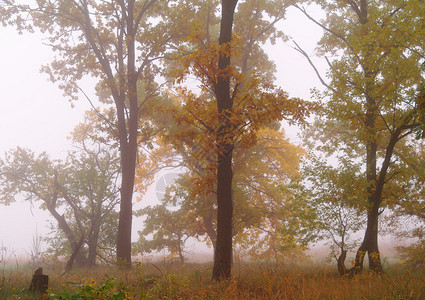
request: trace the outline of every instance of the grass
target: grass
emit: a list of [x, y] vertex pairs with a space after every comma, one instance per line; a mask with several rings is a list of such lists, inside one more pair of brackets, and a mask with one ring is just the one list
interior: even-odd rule
[[293, 267], [256, 263], [237, 264], [233, 271], [233, 276], [231, 280], [219, 283], [211, 283], [211, 264], [194, 264], [176, 265], [163, 263], [163, 264], [140, 264], [129, 270], [120, 270], [110, 267], [99, 267], [92, 269], [78, 269], [60, 277], [60, 269], [47, 269], [43, 272], [49, 275], [49, 295], [40, 296], [27, 293], [33, 270], [27, 268], [13, 269], [0, 271], [0, 299], [70, 299], [74, 300], [83, 299], [425, 299], [425, 270], [410, 270], [396, 266], [389, 267], [384, 274], [379, 275], [365, 271], [355, 278], [340, 278], [333, 268], [323, 267]]

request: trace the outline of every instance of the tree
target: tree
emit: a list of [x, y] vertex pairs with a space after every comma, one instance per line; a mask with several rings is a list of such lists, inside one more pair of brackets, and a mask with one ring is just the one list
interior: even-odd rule
[[362, 171], [360, 166], [352, 161], [349, 157], [341, 157], [338, 162], [338, 166], [333, 166], [328, 163], [322, 158], [317, 157], [314, 153], [309, 153], [309, 159], [305, 161], [302, 171], [306, 197], [315, 211], [316, 219], [310, 223], [311, 230], [316, 231], [320, 239], [326, 239], [330, 245], [331, 251], [330, 255], [335, 257], [340, 275], [346, 274], [345, 261], [348, 252], [358, 246], [358, 239], [354, 238], [362, 228], [365, 220], [363, 212], [366, 208], [362, 206], [363, 202], [362, 200], [368, 196], [364, 194], [365, 188], [365, 181], [362, 175]]
[[[45, 152], [37, 156], [29, 150], [19, 148], [9, 151], [0, 163], [1, 185], [0, 192], [2, 203], [7, 205], [14, 201], [14, 196], [18, 194], [24, 195], [26, 200], [39, 202], [42, 209], [47, 209], [57, 222], [58, 227], [62, 234], [58, 239], [63, 241], [57, 244], [65, 248], [63, 237], [66, 241], [71, 257], [67, 265], [67, 269], [71, 268], [75, 258], [77, 265], [95, 265], [97, 259], [103, 252], [100, 248], [110, 247], [111, 239], [116, 237], [116, 223], [117, 217], [115, 210], [118, 203], [118, 196], [119, 190], [116, 184], [120, 175], [119, 159], [116, 153], [103, 147], [97, 143], [92, 144], [87, 138], [89, 131], [87, 127], [82, 124], [73, 132], [74, 140], [80, 141], [79, 145], [81, 149], [70, 151], [65, 160], [51, 160]], [[88, 255], [86, 258], [83, 252], [84, 245], [88, 246]], [[112, 234], [108, 233], [112, 230]]]
[[213, 86], [214, 93], [216, 97], [219, 122], [219, 127], [217, 131], [217, 147], [218, 151], [217, 164], [217, 234], [216, 245], [214, 253], [214, 264], [212, 278], [217, 281], [230, 278], [231, 274], [232, 250], [232, 223], [233, 211], [232, 188], [232, 157], [234, 133], [233, 132], [233, 125], [230, 119], [232, 115], [233, 105], [234, 100], [230, 92], [230, 77], [227, 73], [230, 66], [231, 53], [229, 48], [232, 41], [232, 32], [234, 13], [238, 0], [222, 0], [222, 14], [220, 27], [219, 44], [222, 48], [219, 54], [218, 61], [218, 72], [217, 81]]
[[[141, 210], [138, 214], [146, 217], [144, 229], [139, 234], [140, 238], [135, 247], [137, 252], [145, 253], [143, 252], [160, 251], [166, 247], [172, 257], [177, 256], [180, 262], [184, 263], [185, 260], [184, 251], [186, 241], [191, 237], [196, 237], [198, 231], [196, 227], [198, 224], [197, 219], [193, 220], [182, 208], [171, 210], [162, 204], [151, 207], [147, 207]], [[146, 240], [145, 236], [152, 233], [153, 237], [151, 240]]]
[[[182, 35], [184, 26], [168, 25], [174, 22], [180, 22], [183, 15], [194, 15], [189, 11], [183, 12], [177, 8], [176, 3], [155, 0], [141, 1], [118, 1], [114, 0], [102, 1], [62, 1], [39, 0], [33, 6], [19, 5], [12, 1], [2, 1], [0, 7], [2, 24], [15, 24], [18, 30], [37, 28], [48, 37], [48, 44], [59, 54], [50, 65], [43, 68], [52, 81], [58, 81], [66, 96], [76, 100], [80, 88], [78, 83], [85, 75], [97, 79], [96, 90], [103, 103], [111, 103], [116, 120], [108, 125], [119, 145], [122, 173], [120, 195], [121, 193], [119, 223], [117, 241], [117, 261], [130, 267], [131, 259], [131, 243], [132, 203], [135, 169], [140, 132], [145, 130], [139, 127], [149, 124], [140, 119], [145, 104], [153, 99], [158, 93], [159, 86], [154, 83], [155, 77], [161, 73], [158, 61], [164, 56], [168, 47], [172, 47], [174, 39]], [[183, 6], [189, 9], [191, 5]]]
[[306, 222], [312, 218], [311, 211], [303, 200], [298, 198], [296, 186], [300, 176], [299, 169], [300, 158], [305, 154], [303, 149], [290, 143], [283, 130], [279, 128], [280, 124], [276, 123], [258, 130], [256, 143], [248, 149], [238, 144], [234, 150], [235, 154], [234, 165], [234, 182], [233, 187], [236, 212], [233, 223], [235, 228], [234, 241], [243, 249], [247, 250], [251, 257], [255, 259], [273, 259], [278, 262], [283, 261], [290, 251], [296, 248], [303, 248], [314, 237], [309, 233], [304, 231]]
[[408, 239], [411, 243], [406, 246], [398, 246], [397, 250], [403, 262], [409, 267], [420, 267], [425, 265], [425, 201], [424, 197], [425, 187], [425, 153], [424, 142], [423, 139], [419, 141], [413, 141], [395, 153], [404, 164], [400, 166], [406, 180], [397, 186], [393, 186], [401, 197], [394, 198], [392, 209], [394, 213], [391, 219], [391, 227], [399, 239]]
[[[181, 85], [174, 97], [183, 99], [181, 106], [173, 110], [176, 122], [187, 126], [175, 136], [176, 141], [170, 141], [180, 153], [186, 152], [193, 160], [200, 160], [201, 156], [211, 158], [198, 166], [206, 171], [193, 182], [195, 188], [209, 192], [214, 189], [217, 193], [217, 236], [215, 248], [215, 266], [213, 270], [214, 281], [230, 277], [232, 245], [232, 217], [233, 213], [232, 196], [232, 158], [234, 146], [239, 143], [248, 148], [255, 144], [257, 131], [262, 126], [285, 118], [294, 121], [302, 120], [312, 107], [299, 99], [289, 99], [286, 93], [272, 84], [273, 65], [259, 45], [277, 36], [274, 25], [284, 17], [286, 5], [280, 1], [262, 2], [248, 1], [240, 4], [235, 15], [235, 38], [232, 40], [232, 27], [236, 1], [222, 1], [220, 30], [215, 27], [214, 2], [210, 2], [206, 13], [202, 10], [202, 15], [207, 15], [207, 24], [197, 24], [184, 47], [175, 67], [177, 80]], [[187, 74], [194, 74], [201, 84], [200, 89], [196, 90], [182, 84]], [[212, 41], [215, 32], [219, 32], [218, 45]]]
[[[235, 209], [232, 221], [232, 227], [233, 243], [247, 251], [252, 258], [280, 261], [285, 260], [289, 252], [302, 248], [315, 236], [306, 231], [308, 222], [312, 219], [314, 210], [308, 207], [308, 203], [298, 196], [294, 186], [299, 179], [298, 165], [300, 157], [304, 153], [301, 148], [291, 144], [284, 134], [283, 130], [279, 130], [280, 125], [276, 123], [271, 126], [259, 130], [256, 144], [250, 148], [246, 148], [240, 145], [236, 145], [234, 150], [235, 156], [233, 163], [234, 179], [232, 183], [233, 195], [233, 202]], [[183, 237], [192, 236], [205, 241], [216, 249], [217, 227], [216, 219], [217, 211], [215, 194], [208, 190], [201, 191], [194, 187], [194, 183], [208, 171], [202, 167], [208, 165], [210, 158], [200, 156], [195, 160], [185, 156], [183, 161], [186, 171], [179, 176], [167, 190], [160, 206], [142, 211], [147, 217], [145, 229], [140, 234], [142, 242], [145, 235], [153, 234], [156, 250], [167, 248], [172, 237], [176, 244], [178, 240], [184, 246], [183, 239], [175, 239], [179, 236]], [[175, 220], [171, 215], [180, 216], [174, 225], [164, 220]], [[167, 214], [171, 214], [167, 219], [163, 217]], [[166, 235], [167, 239], [162, 238]]]
[[[206, 242], [209, 246], [211, 245], [215, 250], [216, 236], [216, 217], [217, 215], [215, 194], [211, 193], [197, 195], [193, 193], [193, 175], [191, 171], [180, 174], [178, 178], [174, 180], [173, 184], [168, 187], [164, 196], [161, 200], [160, 206], [171, 213], [176, 212], [179, 216], [185, 216], [177, 220], [179, 224], [176, 228], [183, 228], [185, 232], [190, 233], [190, 236]], [[146, 214], [147, 218], [156, 220], [155, 210], [143, 210], [142, 212]], [[141, 238], [149, 234], [153, 234], [156, 229], [151, 226], [149, 229], [145, 228], [140, 234]], [[173, 227], [171, 230], [180, 230]], [[163, 244], [161, 250], [167, 245]]]
[[[403, 141], [418, 128], [418, 87], [422, 86], [424, 80], [421, 69], [422, 55], [416, 51], [423, 41], [418, 42], [418, 36], [423, 35], [423, 4], [419, 1], [384, 1], [376, 2], [362, 0], [344, 2], [316, 1], [327, 14], [323, 23], [313, 19], [304, 8], [297, 6], [307, 17], [323, 28], [325, 33], [319, 44], [321, 55], [331, 54], [333, 59], [329, 61], [329, 85], [321, 78], [328, 91], [323, 95], [329, 99], [319, 117], [323, 120], [315, 123], [316, 134], [314, 138], [323, 143], [321, 149], [331, 153], [347, 155], [364, 165], [364, 177], [367, 183], [365, 188], [362, 192], [365, 196], [363, 202], [367, 215], [365, 235], [356, 255], [355, 264], [351, 272], [356, 273], [362, 271], [364, 256], [368, 252], [370, 269], [381, 273], [382, 268], [378, 243], [378, 218], [389, 197], [391, 183], [403, 179], [394, 162], [394, 152], [403, 145]], [[297, 48], [304, 54], [301, 48]]]

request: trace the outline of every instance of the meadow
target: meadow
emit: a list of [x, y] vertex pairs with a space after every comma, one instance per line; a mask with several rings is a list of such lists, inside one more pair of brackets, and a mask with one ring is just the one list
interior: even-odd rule
[[74, 269], [61, 277], [62, 268], [53, 266], [44, 269], [44, 273], [49, 275], [49, 287], [47, 295], [35, 295], [28, 292], [33, 270], [29, 267], [17, 267], [0, 270], [0, 299], [174, 299], [425, 299], [425, 272], [424, 268], [409, 269], [399, 265], [387, 266], [385, 273], [380, 275], [366, 271], [353, 278], [341, 278], [334, 267], [316, 265], [302, 266], [277, 265], [266, 263], [242, 263], [234, 265], [232, 280], [216, 283], [211, 281], [211, 264], [180, 264], [165, 262], [137, 264], [130, 270], [122, 270], [112, 267], [101, 266], [89, 269]]

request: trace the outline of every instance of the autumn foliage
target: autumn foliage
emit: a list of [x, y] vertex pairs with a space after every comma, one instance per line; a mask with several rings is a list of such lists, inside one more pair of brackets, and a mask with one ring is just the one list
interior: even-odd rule
[[[0, 2], [0, 20], [4, 26], [13, 26], [20, 32], [40, 32], [57, 56], [41, 70], [53, 82], [57, 82], [70, 102], [83, 98], [93, 107], [71, 134], [76, 150], [67, 152], [67, 159], [51, 159], [47, 153], [38, 154], [19, 147], [7, 152], [0, 161], [0, 202], [6, 206], [14, 203], [13, 197], [19, 195], [50, 212], [56, 221], [50, 243], [58, 245], [49, 251], [68, 257], [69, 269], [74, 260], [80, 265], [112, 262], [130, 268], [133, 256], [166, 250], [183, 264], [186, 260], [186, 243], [194, 238], [214, 248], [213, 281], [230, 279], [235, 250], [253, 260], [283, 263], [303, 256], [303, 251], [318, 240], [326, 240], [341, 275], [356, 276], [363, 270], [364, 259], [367, 254], [370, 269], [382, 274], [383, 266], [378, 240], [383, 227], [389, 228], [401, 238], [415, 239], [412, 245], [398, 248], [408, 265], [423, 264], [425, 167], [424, 143], [425, 109], [424, 75], [425, 7], [420, 0], [395, 1], [280, 1], [227, 0], [217, 1], [115, 1], [61, 1], [38, 0], [26, 5], [7, 0]], [[310, 64], [324, 87], [312, 92], [312, 100], [292, 96], [276, 83], [274, 62], [268, 57], [266, 45], [289, 40], [280, 25], [286, 14], [296, 10], [324, 31], [315, 53], [328, 64], [325, 73], [318, 69], [300, 43], [294, 42], [295, 48]], [[177, 177], [154, 203], [137, 211], [133, 210], [134, 199], [143, 203], [156, 177], [172, 170]], [[144, 217], [144, 225], [137, 242], [131, 240], [133, 216]], [[296, 126], [302, 134], [302, 144], [296, 145], [286, 136], [289, 126]], [[353, 268], [345, 268], [345, 258], [356, 249]], [[322, 11], [321, 20], [309, 11], [313, 8]], [[399, 227], [406, 220], [413, 220], [403, 232]], [[87, 81], [91, 85], [88, 92], [84, 87]]]

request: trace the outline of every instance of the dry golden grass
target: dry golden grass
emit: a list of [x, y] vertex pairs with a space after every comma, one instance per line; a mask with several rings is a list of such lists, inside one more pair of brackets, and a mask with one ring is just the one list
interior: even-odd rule
[[[211, 264], [196, 264], [176, 265], [164, 263], [139, 265], [130, 270], [120, 270], [110, 267], [99, 267], [92, 269], [77, 269], [61, 277], [58, 269], [46, 269], [45, 273], [49, 275], [49, 283], [50, 299], [425, 299], [425, 270], [410, 270], [395, 266], [389, 267], [384, 274], [378, 275], [366, 271], [354, 278], [340, 278], [333, 268], [325, 267], [297, 267], [279, 266], [268, 264], [253, 263], [241, 264], [234, 267], [232, 280], [219, 283], [211, 282]], [[0, 272], [0, 299], [40, 299], [26, 292], [30, 284], [32, 269], [17, 269]]]

